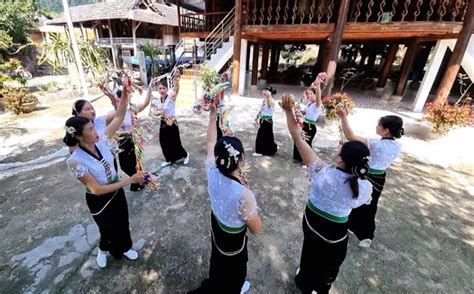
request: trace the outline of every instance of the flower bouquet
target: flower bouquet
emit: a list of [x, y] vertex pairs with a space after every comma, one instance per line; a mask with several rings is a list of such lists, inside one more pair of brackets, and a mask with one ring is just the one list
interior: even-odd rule
[[353, 113], [355, 104], [353, 100], [349, 96], [347, 93], [336, 93], [331, 96], [322, 98], [322, 101], [324, 108], [325, 117], [330, 121], [337, 121], [338, 117], [336, 113], [336, 108], [341, 107], [345, 108], [349, 114]]

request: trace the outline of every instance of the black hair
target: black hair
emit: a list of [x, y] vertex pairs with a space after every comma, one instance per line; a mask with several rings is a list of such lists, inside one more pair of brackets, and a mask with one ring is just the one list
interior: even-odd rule
[[72, 115], [77, 116], [79, 116], [79, 114], [82, 110], [85, 104], [90, 101], [88, 101], [83, 99], [79, 99], [81, 100], [77, 100], [73, 105], [72, 111]]
[[343, 144], [340, 152], [340, 156], [345, 165], [345, 171], [352, 175], [346, 182], [349, 182], [351, 189], [353, 193], [353, 198], [357, 198], [359, 195], [359, 190], [358, 179], [366, 179], [368, 171], [368, 164], [370, 152], [367, 146], [363, 143], [359, 141], [350, 141]]
[[[240, 158], [244, 155], [244, 149], [241, 141], [237, 137], [224, 136], [215, 143], [214, 150], [214, 154], [216, 158], [216, 166], [221, 173], [226, 176], [230, 178], [230, 174], [238, 167], [238, 162]], [[240, 153], [236, 156], [232, 156], [230, 153], [230, 149], [234, 149]]]
[[404, 134], [403, 121], [401, 117], [394, 115], [388, 115], [380, 118], [379, 123], [379, 125], [385, 129], [388, 129], [393, 138], [399, 138]]
[[264, 90], [268, 90], [272, 95], [275, 95], [277, 92], [274, 88], [270, 86], [266, 86], [264, 89]]
[[87, 118], [82, 117], [78, 116], [73, 116], [66, 121], [65, 126], [67, 130], [65, 135], [63, 139], [63, 142], [68, 146], [72, 147], [78, 145], [79, 142], [76, 137], [81, 135], [83, 134], [84, 126], [90, 122], [91, 121]]
[[168, 88], [168, 84], [166, 79], [164, 79], [160, 80], [157, 84], [157, 86], [163, 86], [167, 88]]

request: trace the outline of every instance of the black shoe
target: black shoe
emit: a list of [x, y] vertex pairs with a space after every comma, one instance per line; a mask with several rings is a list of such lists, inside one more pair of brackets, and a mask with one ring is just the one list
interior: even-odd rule
[[146, 187], [144, 185], [138, 184], [131, 184], [130, 187], [130, 191], [135, 192], [137, 192], [142, 190]]

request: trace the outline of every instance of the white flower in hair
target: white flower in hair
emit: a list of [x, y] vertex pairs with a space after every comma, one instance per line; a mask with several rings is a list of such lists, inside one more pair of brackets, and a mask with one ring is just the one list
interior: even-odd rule
[[365, 174], [366, 173], [366, 169], [362, 168], [360, 171], [361, 174]]
[[224, 142], [225, 148], [226, 148], [230, 156], [234, 157], [235, 161], [237, 161], [240, 154], [241, 153], [237, 150], [230, 144], [225, 141]]
[[64, 128], [69, 135], [74, 135], [76, 131], [76, 129], [72, 126], [65, 126]]

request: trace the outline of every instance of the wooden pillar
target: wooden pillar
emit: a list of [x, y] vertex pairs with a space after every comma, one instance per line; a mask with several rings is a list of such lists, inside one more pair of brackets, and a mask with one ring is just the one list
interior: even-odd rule
[[176, 0], [177, 11], [178, 21], [178, 33], [179, 37], [181, 33], [181, 13], [180, 8], [181, 10], [180, 1], [181, 0]]
[[329, 96], [331, 92], [332, 88], [334, 84], [334, 78], [336, 70], [339, 53], [340, 48], [342, 40], [342, 35], [347, 18], [350, 0], [341, 0], [340, 5], [338, 11], [338, 16], [335, 27], [335, 30], [332, 36], [331, 47], [328, 55], [327, 66], [325, 66], [327, 74], [327, 85], [323, 92], [323, 96]]
[[312, 74], [314, 78], [321, 72], [325, 71], [327, 63], [329, 51], [331, 46], [330, 41], [327, 40], [323, 42], [323, 43], [319, 45], [319, 49], [317, 59], [315, 65], [313, 69]]
[[118, 67], [117, 66], [116, 54], [113, 40], [112, 28], [111, 25], [111, 21], [109, 18], [108, 23], [109, 37], [110, 41], [112, 56], [114, 67]]
[[232, 95], [238, 95], [239, 83], [240, 69], [241, 43], [242, 37], [241, 39], [242, 17], [242, 0], [235, 0], [235, 22], [234, 35], [233, 58], [233, 63], [232, 86]]
[[78, 24], [80, 24], [80, 29], [82, 40], [85, 41], [87, 40], [86, 32], [84, 28], [83, 24], [82, 22]]
[[441, 104], [446, 102], [449, 94], [455, 81], [460, 68], [460, 65], [474, 29], [474, 0], [470, 0], [468, 10], [464, 18], [464, 22], [463, 27], [458, 37], [452, 54], [450, 58], [442, 79], [439, 85], [436, 95], [435, 99], [435, 103], [439, 103]]
[[385, 58], [383, 67], [380, 78], [378, 79], [376, 87], [379, 88], [384, 88], [385, 86], [392, 68], [393, 63], [396, 57], [396, 53], [398, 52], [399, 44], [397, 43], [391, 43], [389, 47]]
[[254, 44], [253, 42], [253, 48], [252, 67], [252, 73], [251, 84], [252, 86], [256, 86], [257, 85], [258, 75], [258, 61], [260, 44], [255, 42]]
[[412, 39], [409, 43], [406, 53], [401, 66], [401, 71], [400, 76], [392, 96], [403, 96], [406, 88], [407, 84], [417, 52], [419, 47], [419, 43], [417, 39]]
[[266, 80], [267, 78], [268, 63], [270, 47], [268, 43], [264, 43], [263, 46], [262, 60], [261, 67], [261, 79]]

